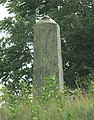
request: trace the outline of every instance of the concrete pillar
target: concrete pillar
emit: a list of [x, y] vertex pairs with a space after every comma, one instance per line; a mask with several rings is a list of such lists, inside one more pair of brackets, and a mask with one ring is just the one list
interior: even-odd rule
[[60, 32], [60, 28], [58, 24], [49, 17], [47, 16], [46, 16], [40, 20], [35, 24], [34, 29], [34, 84], [36, 87], [40, 87], [41, 86], [45, 83], [45, 79], [48, 75], [49, 78], [49, 76], [53, 76], [54, 75], [56, 79], [59, 83], [59, 86], [61, 90], [63, 87], [63, 74], [62, 65], [61, 48]]

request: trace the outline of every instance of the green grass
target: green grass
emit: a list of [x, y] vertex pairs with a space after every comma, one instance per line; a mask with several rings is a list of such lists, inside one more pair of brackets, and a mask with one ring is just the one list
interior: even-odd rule
[[94, 98], [91, 96], [83, 96], [85, 97], [81, 96], [79, 97], [81, 98], [76, 98], [76, 100], [71, 100], [69, 99], [66, 103], [64, 110], [65, 113], [69, 113], [70, 117], [70, 119], [68, 120], [94, 120]]
[[34, 94], [34, 98], [31, 97], [31, 99], [27, 96], [30, 96], [30, 93], [26, 92], [28, 91], [28, 89], [24, 83], [23, 89], [25, 90], [25, 93], [18, 97], [14, 95], [11, 94], [6, 87], [3, 90], [2, 88], [2, 92], [3, 92], [1, 101], [5, 101], [6, 105], [5, 103], [0, 110], [0, 120], [94, 120], [94, 92], [92, 93], [82, 95], [81, 92], [81, 90], [77, 90], [73, 91], [71, 95], [67, 92], [67, 89], [63, 90], [63, 94], [58, 91], [58, 86], [54, 77], [49, 77], [51, 78], [46, 80], [46, 85], [42, 87], [37, 90], [36, 89], [32, 89], [31, 94], [33, 93]]
[[71, 100], [69, 97], [65, 102], [64, 108], [60, 110], [58, 106], [57, 102], [53, 101], [50, 102], [47, 110], [45, 110], [40, 107], [40, 120], [94, 120], [94, 98], [90, 97], [82, 97], [82, 96], [79, 98], [74, 99], [76, 100]]
[[19, 103], [17, 105], [17, 111], [16, 116], [17, 117], [13, 118], [13, 114], [11, 110], [10, 111], [9, 107], [4, 105], [0, 111], [0, 120], [94, 120], [94, 100], [93, 96], [88, 95], [86, 96], [80, 96], [73, 100], [71, 96], [67, 97], [64, 101], [63, 107], [61, 108], [59, 104], [58, 100], [54, 99], [49, 100], [47, 104], [47, 106], [43, 105], [42, 103], [37, 100], [34, 102], [32, 102], [28, 104], [24, 101], [19, 101]]

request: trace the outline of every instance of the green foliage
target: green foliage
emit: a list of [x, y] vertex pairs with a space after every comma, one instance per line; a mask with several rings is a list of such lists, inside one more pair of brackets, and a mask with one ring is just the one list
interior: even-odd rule
[[[33, 71], [32, 73], [33, 65], [33, 51], [31, 47], [29, 46], [33, 46], [33, 27], [36, 20], [36, 19], [45, 14], [47, 14], [55, 20], [60, 26], [61, 30], [62, 50], [62, 54], [64, 70], [64, 74], [65, 84], [70, 88], [77, 88], [77, 83], [76, 85], [77, 82], [79, 86], [87, 88], [86, 86], [92, 81], [90, 80], [94, 81], [94, 77], [87, 80], [86, 78], [90, 76], [90, 75], [94, 73], [94, 33], [93, 35], [94, 27], [94, 13], [93, 15], [94, 7], [94, 1], [92, 0], [38, 0], [9, 0], [6, 7], [7, 7], [9, 12], [15, 14], [15, 16], [13, 17], [6, 18], [2, 21], [0, 21], [0, 31], [4, 30], [7, 34], [9, 36], [5, 37], [0, 40], [0, 79], [2, 79], [2, 83], [10, 89], [16, 92], [16, 94], [18, 89], [21, 90], [20, 87], [20, 83], [23, 81], [27, 83], [29, 87], [32, 83], [32, 77]], [[1, 0], [0, 3], [5, 5], [6, 1], [7, 0]], [[84, 79], [79, 82], [75, 80], [78, 80], [77, 76], [82, 79]], [[83, 84], [84, 81], [84, 86]]]
[[[81, 92], [79, 95], [79, 91], [76, 91], [74, 93], [76, 92], [76, 96], [74, 100], [73, 98], [74, 97], [65, 90], [61, 94], [57, 89], [58, 84], [55, 83], [54, 75], [46, 79], [46, 85], [43, 87], [47, 89], [46, 90], [42, 87], [40, 90], [39, 88], [38, 94], [41, 96], [37, 99], [36, 97], [32, 98], [30, 98], [30, 93], [28, 95], [28, 87], [26, 87], [25, 82], [22, 86], [22, 88], [24, 92], [24, 94], [19, 96], [15, 96], [15, 95], [10, 93], [10, 92], [6, 87], [2, 88], [1, 92], [3, 92], [2, 97], [2, 101], [6, 101], [4, 102], [0, 109], [0, 120], [38, 120], [76, 120], [93, 120], [94, 116], [94, 97], [89, 94], [85, 96], [82, 96]], [[33, 92], [31, 93], [32, 95], [33, 93]], [[56, 90], [57, 92], [54, 91]], [[46, 91], [46, 96], [45, 94]], [[49, 85], [50, 83], [50, 87]], [[49, 95], [50, 93], [50, 97]], [[52, 92], [53, 91], [55, 92]]]
[[[25, 114], [25, 111], [23, 110], [21, 112], [22, 112], [24, 113], [22, 114], [23, 113], [20, 113], [20, 108], [21, 109], [25, 109], [23, 108], [26, 107], [25, 110], [27, 109], [29, 110], [30, 113], [31, 109], [28, 109], [28, 107], [31, 103], [32, 99], [33, 99], [32, 96], [31, 92], [25, 82], [22, 84], [21, 85], [22, 89], [19, 93], [19, 94], [14, 93], [16, 94], [14, 94], [5, 87], [3, 87], [0, 91], [2, 93], [0, 103], [2, 103], [1, 108], [1, 112], [0, 114], [2, 114], [2, 112], [6, 113], [6, 110], [5, 111], [6, 107], [8, 112], [7, 113], [8, 114], [4, 120], [7, 120], [9, 116], [9, 120], [16, 120], [20, 119], [18, 120], [24, 120], [20, 118], [19, 119], [20, 115], [21, 114], [21, 116], [24, 114]], [[0, 120], [3, 119], [3, 115], [2, 118]], [[27, 114], [26, 114], [27, 116], [29, 115]], [[22, 118], [26, 117], [25, 116], [23, 117]]]
[[44, 101], [48, 102], [50, 99], [56, 97], [58, 93], [58, 88], [59, 90], [58, 85], [56, 82], [56, 80], [54, 76], [49, 76], [51, 77], [47, 77], [45, 80], [46, 82], [44, 86], [40, 88], [39, 87], [39, 91], [40, 97], [43, 97], [41, 99]]
[[[32, 38], [33, 40], [32, 36], [33, 32], [32, 34], [31, 31], [32, 27], [30, 27], [32, 23], [32, 19], [30, 20], [31, 22], [26, 21], [28, 20], [23, 20], [22, 21], [21, 16], [17, 15], [16, 14], [15, 19], [20, 22], [17, 22], [11, 18], [6, 19], [3, 21], [2, 22], [1, 28], [3, 31], [3, 29], [7, 31], [9, 35], [10, 36], [6, 38], [2, 38], [0, 44], [1, 44], [0, 49], [0, 78], [2, 79], [2, 83], [10, 89], [16, 92], [18, 92], [15, 90], [21, 90], [20, 85], [21, 82], [26, 82], [30, 86], [31, 83], [32, 85], [32, 66], [33, 62], [32, 60], [33, 56], [33, 52], [32, 50], [33, 48]], [[32, 47], [30, 47], [31, 45]]]
[[[7, 88], [3, 87], [5, 88], [2, 88], [1, 93], [3, 93], [1, 100], [0, 104], [1, 103], [4, 102], [2, 106], [5, 106], [1, 108], [1, 112], [3, 111], [2, 109], [6, 109], [6, 107], [8, 111], [10, 115], [11, 113], [11, 116], [9, 115], [11, 118], [14, 118], [14, 120], [16, 119], [17, 109], [17, 100], [16, 96], [15, 96], [9, 92]], [[3, 112], [7, 113], [6, 112], [6, 111]], [[3, 120], [3, 115], [2, 118]]]

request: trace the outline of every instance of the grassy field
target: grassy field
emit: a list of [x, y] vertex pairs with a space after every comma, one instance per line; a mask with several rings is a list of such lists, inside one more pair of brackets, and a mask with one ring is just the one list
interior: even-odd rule
[[[23, 92], [19, 96], [11, 94], [9, 90], [6, 87], [2, 88], [1, 92], [3, 93], [1, 97], [0, 101], [4, 102], [4, 103], [0, 109], [0, 120], [94, 120], [94, 91], [92, 91], [92, 94], [89, 90], [88, 92], [90, 93], [83, 93], [81, 89], [72, 91], [69, 92], [68, 89], [64, 89], [62, 94], [58, 91], [58, 87], [57, 83], [55, 79], [51, 77], [51, 78], [46, 80], [46, 85], [38, 89], [32, 88], [32, 92], [31, 89], [28, 93], [28, 86], [27, 89], [25, 84], [24, 83], [22, 88], [24, 91], [24, 95]], [[31, 96], [34, 95], [34, 97]], [[31, 91], [31, 95], [30, 93]]]
[[[61, 102], [54, 98], [48, 101], [47, 105], [44, 105], [40, 102], [36, 100], [33, 102], [27, 103], [24, 101], [19, 101], [16, 107], [12, 110], [9, 106], [5, 105], [4, 105], [0, 111], [0, 120], [94, 120], [94, 100], [93, 96], [89, 95], [84, 96], [84, 98], [81, 94], [78, 98], [77, 96], [74, 100], [71, 96], [69, 96]], [[64, 104], [61, 104], [62, 103]], [[14, 110], [15, 109], [17, 110]]]

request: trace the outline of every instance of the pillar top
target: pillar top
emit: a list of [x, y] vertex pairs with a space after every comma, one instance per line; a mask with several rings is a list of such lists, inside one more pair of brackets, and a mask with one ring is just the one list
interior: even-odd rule
[[44, 16], [40, 19], [44, 20], [46, 19], [50, 19], [52, 18], [47, 15]]
[[49, 17], [49, 16], [46, 15], [40, 19], [36, 24], [37, 24], [49, 23], [50, 25], [50, 23], [55, 24], [57, 24], [54, 20]]

